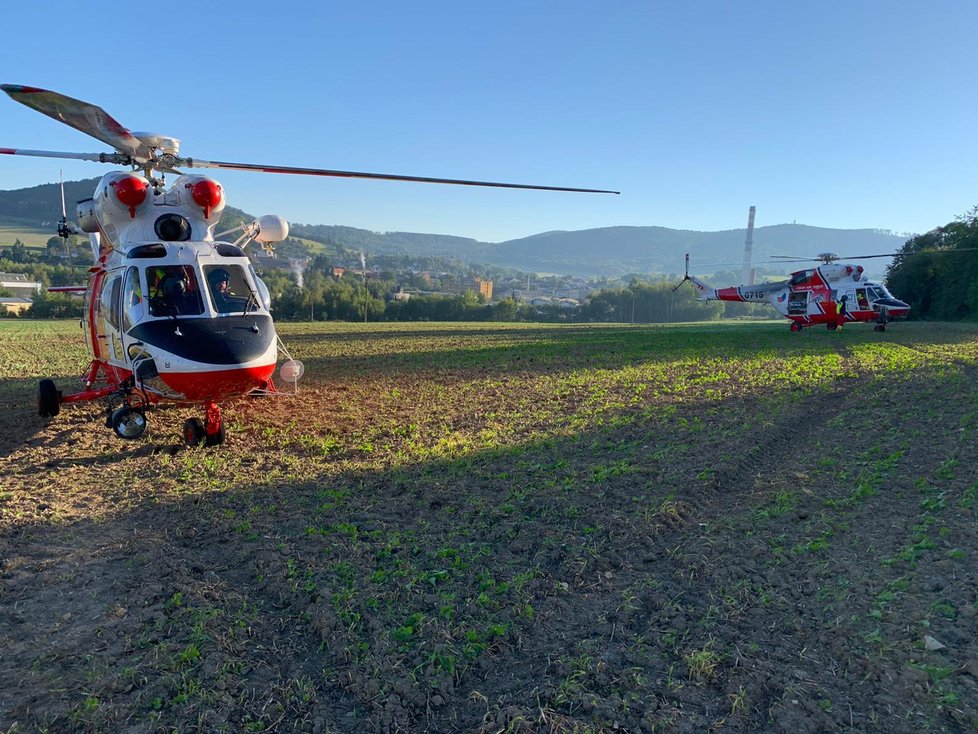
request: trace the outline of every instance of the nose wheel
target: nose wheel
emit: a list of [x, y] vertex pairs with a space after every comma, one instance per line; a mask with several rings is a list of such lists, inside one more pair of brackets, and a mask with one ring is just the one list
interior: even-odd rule
[[142, 410], [129, 406], [125, 406], [113, 411], [109, 418], [109, 422], [114, 432], [121, 438], [129, 440], [136, 439], [143, 435], [147, 427], [147, 420], [145, 414]]
[[183, 436], [187, 446], [196, 447], [202, 443], [206, 446], [217, 446], [224, 443], [226, 436], [226, 429], [223, 423], [220, 407], [216, 403], [208, 402], [205, 409], [205, 421], [195, 418], [188, 419], [183, 426]]

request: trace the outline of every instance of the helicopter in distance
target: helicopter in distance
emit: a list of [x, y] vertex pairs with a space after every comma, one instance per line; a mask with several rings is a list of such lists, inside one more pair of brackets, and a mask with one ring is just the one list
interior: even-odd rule
[[[0, 154], [83, 160], [128, 167], [102, 176], [91, 198], [77, 203], [77, 224], [69, 223], [62, 193], [62, 218], [57, 232], [64, 238], [78, 232], [89, 234], [93, 261], [88, 285], [59, 287], [48, 290], [85, 293], [83, 328], [90, 359], [79, 392], [63, 393], [50, 378], [38, 383], [37, 407], [40, 417], [53, 418], [64, 404], [101, 400], [106, 404], [106, 423], [120, 438], [137, 439], [147, 430], [146, 410], [161, 401], [203, 406], [204, 417], [186, 419], [181, 432], [187, 445], [220, 446], [227, 436], [219, 403], [242, 395], [278, 393], [273, 378], [280, 354], [285, 357], [278, 377], [295, 387], [305, 368], [291, 357], [277, 335], [272, 318], [270, 294], [245, 251], [253, 241], [266, 248], [288, 237], [288, 222], [271, 214], [226, 232], [216, 232], [227, 199], [222, 185], [208, 176], [184, 173], [181, 169], [208, 168], [320, 176], [583, 193], [620, 193], [606, 190], [211, 161], [181, 156], [179, 139], [151, 133], [133, 133], [98, 106], [51, 91], [28, 86], [3, 84], [0, 88], [14, 100], [90, 136], [114, 149], [109, 153], [79, 153], [0, 148]], [[234, 242], [220, 239], [240, 231]], [[165, 176], [175, 176], [167, 186]]]
[[[839, 262], [841, 256], [827, 251], [813, 258], [779, 258], [779, 262], [820, 261], [821, 265], [793, 272], [787, 280], [721, 288], [715, 288], [689, 273], [689, 254], [685, 255], [685, 277], [673, 290], [689, 281], [698, 294], [697, 299], [770, 304], [783, 316], [789, 319], [791, 332], [798, 332], [807, 327], [823, 324], [830, 330], [835, 330], [850, 322], [874, 322], [874, 331], [883, 332], [892, 319], [905, 317], [911, 308], [908, 304], [895, 298], [882, 283], [871, 282], [865, 274], [863, 266]], [[850, 260], [895, 256], [891, 255], [867, 255], [844, 258]]]

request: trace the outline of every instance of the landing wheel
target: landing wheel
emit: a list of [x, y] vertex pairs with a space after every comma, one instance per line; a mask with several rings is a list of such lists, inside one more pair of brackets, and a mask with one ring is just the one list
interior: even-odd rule
[[129, 407], [122, 407], [113, 412], [111, 419], [111, 425], [115, 433], [120, 437], [126, 439], [135, 439], [140, 437], [145, 431], [147, 427], [147, 420], [144, 413], [140, 410]]
[[217, 446], [223, 444], [226, 438], [226, 428], [222, 422], [215, 433], [209, 433], [205, 435], [204, 442], [206, 446]]
[[800, 332], [802, 329], [801, 325], [794, 321], [793, 320], [789, 327], [791, 332]]
[[57, 416], [60, 410], [60, 394], [52, 380], [46, 378], [38, 383], [37, 400], [38, 416], [46, 418]]
[[874, 327], [874, 331], [877, 332], [884, 332], [885, 330], [885, 325], [883, 324], [876, 324]]
[[206, 434], [203, 422], [196, 418], [192, 418], [185, 421], [183, 425], [183, 436], [187, 445], [193, 447], [199, 446]]

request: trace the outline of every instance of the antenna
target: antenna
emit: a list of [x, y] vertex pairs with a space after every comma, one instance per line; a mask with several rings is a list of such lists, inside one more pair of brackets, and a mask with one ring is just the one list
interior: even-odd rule
[[756, 207], [752, 205], [749, 209], [749, 218], [745, 243], [744, 256], [744, 262], [742, 280], [745, 285], [753, 285], [754, 280], [751, 269], [752, 242], [755, 214]]

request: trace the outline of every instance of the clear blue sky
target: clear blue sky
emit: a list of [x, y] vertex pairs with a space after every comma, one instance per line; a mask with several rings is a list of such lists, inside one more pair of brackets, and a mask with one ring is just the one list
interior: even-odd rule
[[[0, 82], [39, 86], [98, 104], [133, 131], [154, 131], [182, 139], [182, 154], [215, 160], [616, 189], [620, 196], [517, 191], [217, 171], [232, 204], [254, 214], [277, 213], [294, 222], [453, 234], [495, 242], [550, 230], [638, 224], [710, 231], [743, 228], [750, 205], [757, 205], [757, 227], [789, 222], [836, 228], [877, 228], [919, 233], [947, 223], [978, 204], [978, 102], [973, 92], [978, 60], [978, 3], [968, 0], [824, 0], [818, 3], [712, 0], [680, 2], [495, 0], [490, 3], [446, 2], [175, 2], [129, 5], [56, 1], [5, 5]], [[5, 98], [0, 99], [0, 147], [97, 152], [105, 146]], [[111, 168], [92, 163], [0, 156], [0, 189], [57, 181], [97, 176]]]

